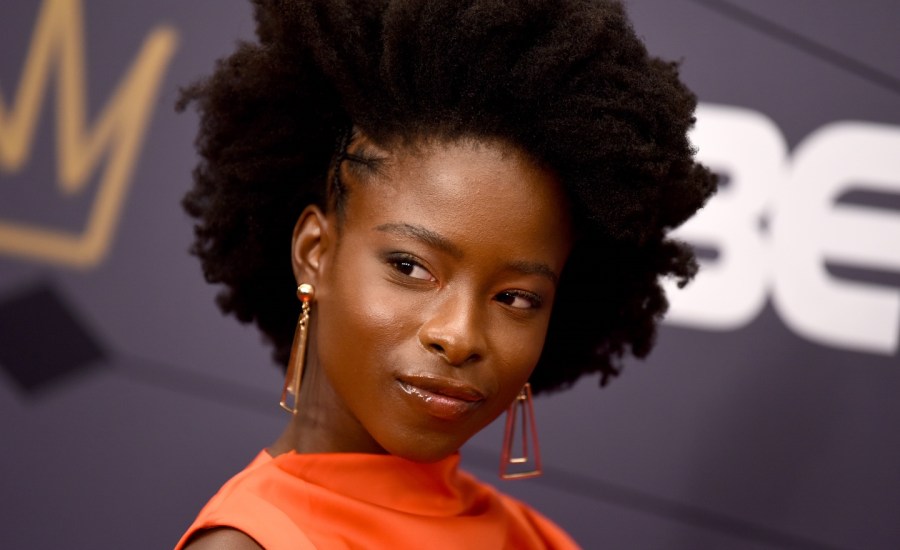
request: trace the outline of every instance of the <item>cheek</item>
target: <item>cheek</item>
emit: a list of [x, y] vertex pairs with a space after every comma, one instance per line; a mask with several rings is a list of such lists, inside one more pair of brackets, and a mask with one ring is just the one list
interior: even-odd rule
[[497, 350], [502, 370], [504, 393], [511, 391], [510, 387], [515, 385], [513, 397], [527, 380], [537, 364], [541, 354], [546, 335], [547, 323], [539, 323], [538, 326], [524, 327], [515, 327], [507, 329], [501, 338], [497, 340]]
[[333, 274], [327, 293], [321, 300], [321, 318], [319, 339], [321, 359], [333, 376], [364, 376], [374, 370], [380, 359], [384, 358], [401, 335], [404, 309], [397, 304], [396, 296], [390, 296], [383, 284], [379, 273], [373, 273], [371, 268], [359, 265], [344, 269], [338, 274]]
[[352, 347], [365, 342], [370, 351], [386, 352], [401, 336], [409, 314], [403, 313], [409, 309], [402, 306], [395, 293], [391, 293], [389, 288], [386, 288], [378, 274], [371, 274], [367, 277], [355, 280], [352, 285], [352, 300], [342, 300], [342, 316], [346, 321], [347, 325], [354, 333], [345, 343]]

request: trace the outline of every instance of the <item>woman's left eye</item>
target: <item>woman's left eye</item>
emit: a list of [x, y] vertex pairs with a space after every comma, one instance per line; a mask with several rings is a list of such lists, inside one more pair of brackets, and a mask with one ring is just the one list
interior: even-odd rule
[[532, 293], [521, 291], [506, 291], [499, 293], [496, 297], [497, 301], [517, 309], [535, 309], [541, 306], [542, 300], [538, 295]]

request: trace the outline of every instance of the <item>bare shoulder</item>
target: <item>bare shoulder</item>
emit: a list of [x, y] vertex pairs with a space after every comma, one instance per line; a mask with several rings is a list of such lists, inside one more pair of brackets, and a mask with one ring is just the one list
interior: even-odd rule
[[223, 527], [202, 532], [195, 537], [185, 546], [185, 550], [261, 550], [262, 548], [254, 539], [242, 532], [231, 528]]

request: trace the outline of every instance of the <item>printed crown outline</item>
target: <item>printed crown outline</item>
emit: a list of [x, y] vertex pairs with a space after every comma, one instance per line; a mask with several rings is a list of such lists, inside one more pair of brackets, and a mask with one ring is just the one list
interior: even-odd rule
[[106, 254], [116, 226], [164, 73], [177, 47], [178, 37], [174, 28], [162, 24], [151, 31], [92, 127], [88, 128], [85, 73], [84, 27], [81, 0], [44, 0], [34, 30], [12, 108], [8, 108], [0, 92], [0, 172], [12, 173], [21, 169], [28, 161], [51, 70], [56, 70], [56, 147], [59, 189], [68, 196], [83, 191], [96, 167], [107, 151], [109, 158], [100, 176], [96, 194], [83, 231], [78, 234], [0, 220], [0, 253], [22, 256], [84, 268], [96, 265]]

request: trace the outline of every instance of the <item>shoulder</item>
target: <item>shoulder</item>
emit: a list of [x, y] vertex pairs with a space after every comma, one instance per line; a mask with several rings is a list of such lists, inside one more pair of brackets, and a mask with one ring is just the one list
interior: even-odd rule
[[217, 528], [201, 532], [191, 540], [188, 544], [184, 546], [184, 550], [261, 550], [262, 548], [255, 540], [246, 534], [235, 529], [225, 527], [223, 528]]
[[268, 454], [261, 454], [249, 466], [225, 483], [203, 508], [189, 528], [176, 548], [193, 550], [216, 549], [234, 550], [270, 548], [314, 548], [305, 532], [292, 518], [302, 512], [303, 498], [295, 498], [297, 486], [289, 490], [285, 487], [290, 481]]

